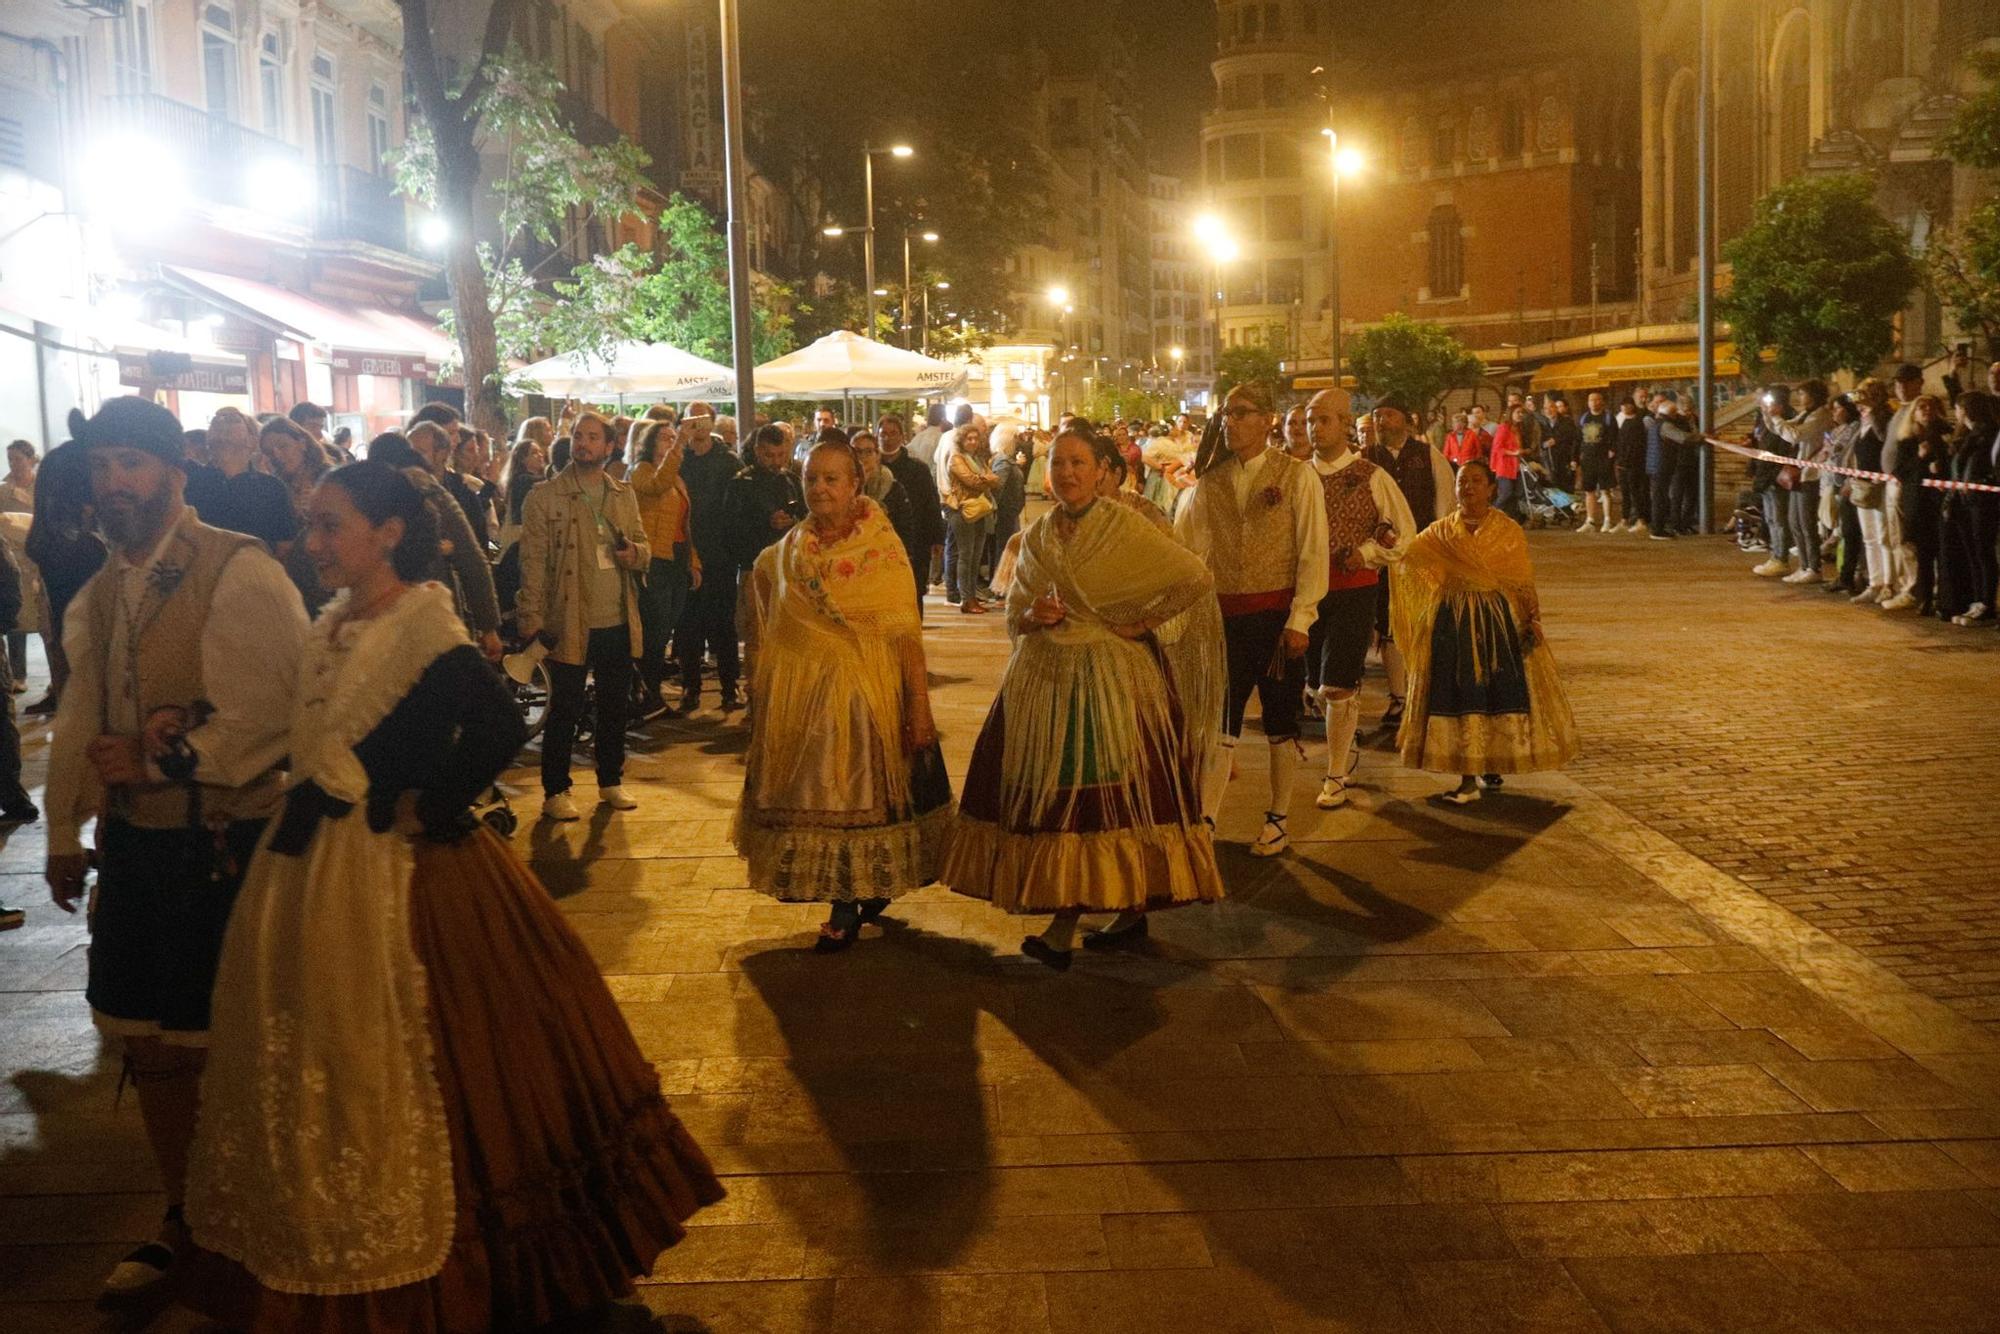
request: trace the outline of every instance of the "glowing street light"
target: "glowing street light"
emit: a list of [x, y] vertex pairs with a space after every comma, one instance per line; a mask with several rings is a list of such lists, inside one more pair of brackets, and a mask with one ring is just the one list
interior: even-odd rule
[[900, 304], [900, 320], [903, 337], [903, 345], [906, 349], [911, 346], [912, 298], [913, 283], [912, 268], [912, 240], [913, 236], [927, 244], [937, 244], [941, 238], [937, 231], [930, 229], [914, 232], [906, 226], [903, 231], [903, 253], [904, 281]]
[[1356, 147], [1342, 145], [1339, 133], [1329, 125], [1320, 132], [1328, 138], [1331, 187], [1328, 235], [1330, 272], [1329, 277], [1330, 344], [1333, 384], [1337, 387], [1341, 384], [1343, 349], [1340, 255], [1339, 237], [1341, 180], [1359, 175], [1367, 166], [1365, 157]]
[[1219, 365], [1221, 346], [1221, 319], [1226, 296], [1223, 277], [1223, 267], [1241, 256], [1241, 246], [1229, 233], [1222, 219], [1213, 213], [1204, 213], [1195, 218], [1192, 227], [1194, 234], [1208, 252], [1215, 269], [1215, 299], [1211, 333], [1212, 354]]
[[1069, 303], [1069, 293], [1066, 287], [1059, 285], [1054, 285], [1049, 288], [1046, 294], [1048, 299], [1052, 305], [1065, 306]]
[[907, 144], [897, 144], [891, 146], [887, 151], [893, 156], [900, 159], [907, 159], [913, 157], [915, 151], [913, 147]]
[[114, 225], [133, 227], [164, 222], [187, 206], [190, 185], [182, 163], [168, 145], [143, 135], [119, 133], [98, 140], [85, 155], [85, 173], [92, 210], [111, 215]]
[[430, 214], [423, 218], [418, 225], [418, 237], [421, 244], [430, 250], [442, 249], [450, 239], [451, 233], [450, 225], [440, 214]]
[[845, 235], [846, 228], [839, 225], [827, 225], [822, 228], [822, 235], [831, 238], [839, 238]]

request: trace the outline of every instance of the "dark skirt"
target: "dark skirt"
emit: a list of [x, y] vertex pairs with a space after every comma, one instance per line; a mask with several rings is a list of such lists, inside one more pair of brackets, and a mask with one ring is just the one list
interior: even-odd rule
[[538, 881], [503, 842], [484, 828], [453, 844], [418, 844], [411, 902], [412, 944], [427, 973], [434, 1060], [451, 1142], [457, 1228], [444, 1269], [426, 1282], [350, 1296], [299, 1295], [263, 1289], [243, 1267], [209, 1252], [196, 1255], [188, 1299], [227, 1325], [274, 1334], [345, 1334], [350, 1331], [445, 1334], [529, 1329], [624, 1297], [684, 1233], [684, 1220], [725, 1194], [709, 1163], [662, 1097], [656, 1072], [637, 1046], [593, 960]]
[[1504, 594], [1495, 592], [1462, 599], [1447, 599], [1440, 604], [1432, 632], [1431, 665], [1427, 710], [1431, 717], [1487, 716], [1530, 713], [1530, 697], [1520, 633]]

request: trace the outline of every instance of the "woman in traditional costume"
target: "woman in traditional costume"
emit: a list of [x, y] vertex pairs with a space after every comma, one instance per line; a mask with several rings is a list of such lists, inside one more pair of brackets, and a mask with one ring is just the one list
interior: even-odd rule
[[1445, 798], [1461, 805], [1478, 799], [1482, 788], [1499, 788], [1503, 775], [1559, 769], [1578, 751], [1571, 708], [1543, 636], [1527, 541], [1520, 525], [1493, 506], [1498, 487], [1490, 464], [1470, 459], [1456, 474], [1457, 511], [1429, 526], [1412, 541], [1391, 586], [1394, 639], [1404, 647], [1410, 682], [1407, 711], [1398, 736], [1402, 762], [1415, 769], [1461, 774], [1461, 784]]
[[817, 445], [807, 459], [804, 483], [809, 517], [763, 551], [746, 582], [745, 640], [754, 650], [755, 707], [735, 839], [749, 866], [749, 887], [782, 900], [827, 902], [831, 912], [814, 948], [822, 954], [844, 950], [895, 897], [934, 882], [951, 825], [951, 798], [929, 700], [918, 606], [910, 596], [913, 576], [901, 541], [881, 508], [861, 493], [861, 464], [848, 444]]
[[370, 460], [330, 472], [309, 501], [305, 543], [326, 586], [343, 590], [316, 623], [298, 691], [286, 805], [255, 855], [224, 941], [186, 1211], [198, 1252], [191, 1297], [228, 1326], [255, 1331], [475, 1331], [529, 1328], [627, 1295], [698, 1208], [723, 1194], [704, 1156], [672, 1112], [589, 954], [539, 882], [467, 806], [514, 758], [525, 732], [509, 693], [469, 640], [447, 589], [411, 580], [427, 566], [437, 534], [417, 486], [386, 463]]
[[1073, 429], [1057, 437], [1049, 473], [1060, 503], [1025, 534], [1006, 610], [1014, 648], [997, 697], [977, 742], [943, 879], [951, 889], [1018, 914], [1054, 913], [1048, 929], [1023, 941], [1023, 953], [1057, 970], [1068, 968], [1078, 919], [1085, 912], [1116, 912], [1114, 922], [1085, 938], [1086, 947], [1107, 948], [1143, 937], [1149, 910], [1220, 899], [1224, 894], [1200, 800], [1200, 776], [1221, 724], [1220, 682], [1226, 680], [1220, 617], [1211, 577], [1200, 559], [1120, 500], [1103, 498], [1099, 489], [1116, 476], [1112, 443]]

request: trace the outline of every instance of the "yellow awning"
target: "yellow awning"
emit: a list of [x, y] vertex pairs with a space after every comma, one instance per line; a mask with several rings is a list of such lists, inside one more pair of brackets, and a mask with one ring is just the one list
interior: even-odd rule
[[[1537, 371], [1530, 384], [1531, 391], [1608, 388], [1615, 384], [1642, 384], [1650, 381], [1693, 379], [1699, 374], [1699, 344], [1690, 342], [1624, 347], [1550, 363]], [[1718, 342], [1715, 347], [1715, 374], [1720, 377], [1735, 377], [1741, 373], [1733, 342]]]

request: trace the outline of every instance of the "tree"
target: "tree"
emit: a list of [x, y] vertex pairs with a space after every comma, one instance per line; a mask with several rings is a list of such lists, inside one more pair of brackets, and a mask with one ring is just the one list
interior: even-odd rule
[[1266, 329], [1257, 337], [1244, 339], [1236, 345], [1223, 349], [1217, 360], [1216, 378], [1219, 391], [1224, 394], [1233, 386], [1253, 382], [1260, 382], [1276, 387], [1282, 378], [1282, 361], [1281, 348], [1285, 333], [1283, 326], [1274, 325]]
[[1376, 399], [1396, 393], [1430, 417], [1436, 414], [1448, 393], [1477, 385], [1483, 373], [1483, 364], [1443, 327], [1396, 312], [1356, 336], [1345, 349], [1358, 389]]
[[[1958, 230], [1934, 232], [1926, 252], [1926, 266], [1932, 289], [1964, 329], [1979, 331], [1992, 354], [2000, 357], [2000, 200], [1977, 209]], [[2000, 168], [2000, 52], [1982, 51], [1968, 58], [1972, 69], [1987, 80], [1986, 88], [1963, 103], [1940, 142], [1941, 149], [1961, 166], [1990, 169]]]
[[1896, 320], [1920, 277], [1906, 234], [1874, 205], [1874, 180], [1863, 174], [1798, 177], [1759, 200], [1750, 228], [1722, 249], [1733, 272], [1731, 288], [1718, 302], [1718, 314], [1732, 324], [1739, 348], [1776, 347], [1778, 371], [1792, 377], [1823, 376], [1840, 368], [1864, 373], [1885, 358], [1895, 346]]
[[[733, 331], [726, 238], [715, 220], [701, 204], [676, 193], [658, 218], [662, 256], [656, 266], [637, 281], [619, 325], [629, 336], [650, 342], [664, 342], [713, 361], [729, 365], [732, 357]], [[753, 293], [753, 357], [760, 363], [792, 350], [791, 319], [782, 307], [790, 298], [789, 287], [761, 280]]]
[[[550, 72], [511, 61], [508, 40], [525, 0], [491, 0], [476, 57], [462, 80], [448, 81], [450, 63], [434, 42], [430, 0], [395, 0], [403, 18], [405, 73], [417, 111], [404, 146], [391, 160], [402, 192], [436, 211], [446, 229], [444, 266], [452, 301], [447, 327], [458, 344], [470, 418], [485, 429], [504, 430], [501, 377], [502, 356], [538, 347], [537, 311], [545, 306], [538, 285], [572, 231], [595, 216], [635, 213], [647, 156], [626, 140], [586, 148], [578, 142], [559, 107], [560, 84]], [[474, 200], [489, 196], [498, 222], [498, 245], [480, 242], [475, 229]], [[502, 151], [506, 165], [493, 181], [483, 180], [482, 148]], [[603, 324], [571, 317], [561, 333], [591, 335]], [[543, 252], [528, 262], [531, 241]]]

